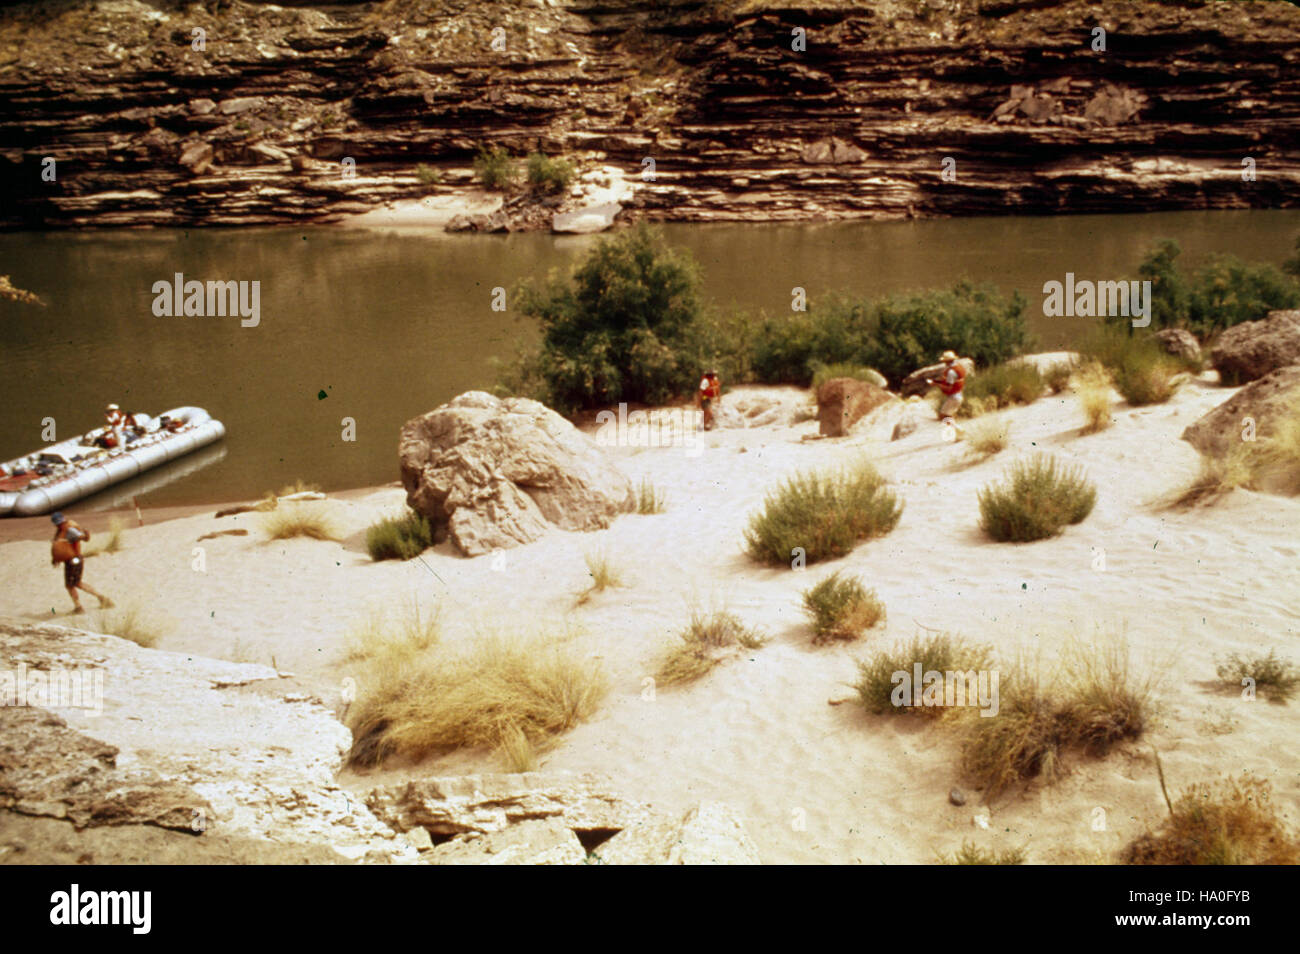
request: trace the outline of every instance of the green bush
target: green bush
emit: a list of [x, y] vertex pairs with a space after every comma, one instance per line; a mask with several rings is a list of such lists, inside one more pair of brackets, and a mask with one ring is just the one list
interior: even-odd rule
[[1300, 304], [1300, 286], [1287, 275], [1300, 275], [1300, 256], [1287, 262], [1282, 271], [1270, 264], [1246, 262], [1231, 255], [1216, 255], [1188, 278], [1179, 270], [1176, 260], [1182, 251], [1176, 242], [1164, 238], [1143, 259], [1138, 270], [1141, 278], [1152, 281], [1152, 329], [1185, 325], [1201, 337], [1242, 322], [1263, 318], [1271, 310], [1293, 308]]
[[748, 552], [753, 559], [772, 564], [791, 564], [796, 549], [803, 549], [805, 563], [846, 555], [861, 541], [890, 533], [902, 514], [902, 505], [885, 486], [885, 481], [869, 462], [862, 461], [853, 466], [837, 472], [816, 473], [789, 479], [766, 498], [763, 509], [752, 516], [745, 533]]
[[536, 152], [529, 155], [526, 168], [527, 180], [536, 190], [546, 192], [559, 192], [567, 189], [576, 174], [576, 169], [572, 163], [562, 158], [550, 158], [541, 153]]
[[1017, 293], [1005, 297], [991, 286], [960, 282], [951, 288], [899, 294], [868, 302], [835, 297], [805, 313], [764, 320], [755, 335], [752, 364], [759, 381], [809, 386], [819, 365], [847, 364], [876, 369], [894, 386], [915, 369], [933, 362], [943, 350], [951, 348], [985, 366], [1002, 362], [1020, 353], [1029, 342], [1024, 318], [1025, 300]]
[[920, 705], [921, 686], [912, 686], [913, 696], [911, 704], [896, 704], [895, 691], [903, 688], [896, 674], [904, 673], [911, 679], [919, 662], [922, 672], [970, 672], [990, 669], [993, 656], [990, 648], [981, 644], [972, 644], [955, 635], [942, 633], [915, 637], [899, 649], [878, 651], [870, 658], [859, 662], [858, 680], [854, 685], [864, 709], [874, 714], [903, 714], [914, 713], [934, 717], [946, 712], [946, 705]]
[[698, 269], [689, 256], [667, 249], [658, 233], [642, 226], [599, 241], [566, 281], [554, 276], [543, 286], [525, 285], [518, 294], [520, 311], [538, 322], [543, 337], [537, 351], [523, 356], [515, 369], [520, 378], [532, 381], [546, 403], [565, 411], [626, 401], [658, 404], [693, 387], [706, 360], [704, 356]]
[[383, 519], [369, 527], [366, 532], [366, 547], [371, 558], [376, 561], [391, 559], [410, 560], [434, 544], [433, 529], [427, 517], [410, 510], [402, 516]]
[[494, 146], [490, 148], [481, 145], [473, 162], [474, 172], [483, 186], [490, 190], [503, 190], [513, 184], [517, 176], [517, 171], [509, 154], [504, 148]]
[[850, 640], [855, 639], [884, 619], [886, 610], [874, 591], [868, 591], [858, 579], [842, 576], [836, 571], [802, 593], [803, 607], [812, 619], [816, 642], [837, 639]]
[[981, 529], [994, 539], [1003, 542], [1028, 542], [1056, 536], [1069, 524], [1077, 524], [1088, 516], [1096, 503], [1096, 489], [1077, 468], [1061, 466], [1052, 455], [1038, 454], [1012, 465], [1002, 486], [991, 485], [980, 492], [978, 498], [981, 515]]
[[426, 164], [420, 164], [416, 166], [416, 175], [420, 182], [425, 185], [432, 185], [441, 182], [441, 172], [437, 169]]
[[1034, 364], [1027, 362], [1007, 362], [990, 367], [971, 376], [963, 389], [965, 400], [958, 412], [959, 417], [978, 416], [974, 413], [977, 408], [984, 411], [1007, 408], [1015, 404], [1030, 404], [1037, 400], [1047, 387], [1046, 382]]

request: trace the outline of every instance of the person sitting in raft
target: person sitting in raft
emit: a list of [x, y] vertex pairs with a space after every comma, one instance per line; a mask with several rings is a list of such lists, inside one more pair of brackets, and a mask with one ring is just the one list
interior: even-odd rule
[[946, 396], [938, 411], [938, 419], [943, 420], [954, 416], [963, 401], [962, 391], [964, 386], [965, 369], [957, 363], [957, 355], [951, 350], [945, 350], [940, 358], [946, 366], [939, 378], [927, 378], [925, 383], [937, 385], [942, 393]]
[[105, 410], [106, 431], [96, 443], [100, 446], [106, 448], [122, 448], [125, 444], [124, 433], [128, 418], [116, 403], [110, 403]]

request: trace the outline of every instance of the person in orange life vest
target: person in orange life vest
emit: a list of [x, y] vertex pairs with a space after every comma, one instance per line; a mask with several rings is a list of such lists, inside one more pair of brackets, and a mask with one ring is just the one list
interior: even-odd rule
[[942, 420], [953, 416], [963, 401], [962, 391], [964, 386], [965, 369], [957, 363], [957, 355], [950, 349], [942, 354], [941, 358], [946, 368], [938, 379], [926, 379], [926, 384], [935, 384], [946, 397], [939, 408], [938, 417]]
[[74, 604], [74, 614], [84, 613], [77, 590], [82, 589], [98, 598], [101, 608], [110, 608], [113, 604], [111, 600], [81, 581], [84, 567], [81, 551], [81, 543], [90, 539], [90, 533], [73, 521], [66, 518], [62, 513], [56, 512], [51, 517], [55, 530], [52, 546], [51, 565], [64, 564], [65, 586]]
[[720, 401], [721, 390], [720, 383], [716, 370], [709, 369], [705, 374], [701, 381], [696, 394], [696, 404], [702, 408], [703, 414], [703, 426], [705, 430], [711, 429], [714, 424], [712, 406], [715, 401]]
[[104, 435], [104, 446], [111, 448], [120, 448], [125, 445], [124, 436], [124, 430], [128, 421], [127, 416], [116, 404], [108, 404], [105, 413], [105, 420], [110, 433]]

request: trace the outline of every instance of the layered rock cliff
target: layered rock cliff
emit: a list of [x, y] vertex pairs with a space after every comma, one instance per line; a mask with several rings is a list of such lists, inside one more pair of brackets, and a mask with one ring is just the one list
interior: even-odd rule
[[[1287, 3], [878, 0], [801, 3], [680, 0], [396, 0], [323, 6], [66, 0], [16, 4], [0, 12], [0, 226], [173, 225], [335, 221], [395, 200], [465, 194], [472, 186], [472, 156], [481, 145], [568, 155], [584, 166], [615, 165], [639, 186], [624, 219], [755, 220], [1290, 206], [1300, 197], [1300, 9]], [[550, 216], [526, 215], [516, 202], [508, 223], [545, 227]], [[560, 195], [546, 207], [563, 210], [581, 200]]]

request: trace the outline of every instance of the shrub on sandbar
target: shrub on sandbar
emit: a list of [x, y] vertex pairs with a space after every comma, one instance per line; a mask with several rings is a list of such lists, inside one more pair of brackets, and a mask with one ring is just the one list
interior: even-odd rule
[[762, 510], [752, 516], [745, 533], [748, 552], [753, 559], [771, 564], [789, 564], [796, 549], [802, 549], [806, 563], [846, 555], [861, 541], [887, 534], [895, 528], [902, 512], [902, 505], [885, 485], [885, 480], [868, 461], [862, 461], [842, 470], [793, 477], [767, 496]]
[[1003, 542], [1028, 542], [1056, 536], [1069, 524], [1077, 524], [1088, 516], [1096, 503], [1096, 490], [1078, 468], [1061, 466], [1052, 455], [1038, 454], [1012, 465], [1003, 484], [986, 487], [978, 495], [982, 529], [993, 539]]
[[412, 510], [408, 510], [403, 516], [385, 518], [370, 526], [366, 532], [366, 548], [372, 559], [376, 561], [391, 559], [410, 560], [434, 544], [433, 528], [428, 518]]
[[856, 639], [885, 618], [885, 609], [875, 592], [867, 590], [857, 578], [843, 577], [836, 571], [802, 593], [804, 608], [813, 620], [814, 642], [839, 639], [844, 640]]

